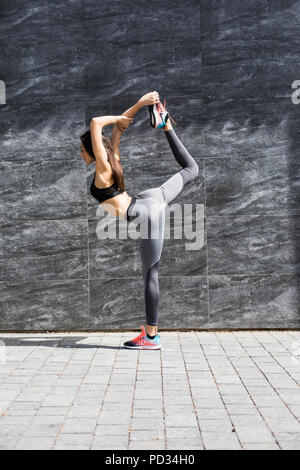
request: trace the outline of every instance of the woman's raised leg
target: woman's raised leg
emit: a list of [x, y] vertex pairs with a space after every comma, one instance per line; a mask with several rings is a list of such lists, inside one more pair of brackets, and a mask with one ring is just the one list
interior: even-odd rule
[[186, 185], [194, 180], [198, 174], [199, 169], [197, 164], [194, 159], [190, 154], [178, 137], [169, 120], [163, 128], [171, 149], [176, 160], [182, 168], [181, 170], [171, 177], [164, 183], [160, 187], [164, 195], [165, 201], [168, 204], [179, 194]]

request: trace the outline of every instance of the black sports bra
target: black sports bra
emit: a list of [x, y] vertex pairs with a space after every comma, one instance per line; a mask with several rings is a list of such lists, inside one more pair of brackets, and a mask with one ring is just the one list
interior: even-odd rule
[[114, 182], [111, 186], [104, 188], [99, 188], [95, 186], [94, 182], [96, 173], [95, 172], [94, 177], [92, 183], [90, 187], [90, 191], [93, 197], [99, 201], [100, 202], [102, 202], [124, 192], [124, 190], [118, 190]]

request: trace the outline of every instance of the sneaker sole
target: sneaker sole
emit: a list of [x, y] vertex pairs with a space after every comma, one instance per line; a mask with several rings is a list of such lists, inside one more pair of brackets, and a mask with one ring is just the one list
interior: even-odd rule
[[131, 349], [148, 350], [156, 350], [161, 349], [161, 345], [156, 346], [152, 347], [139, 346], [133, 347], [135, 346], [125, 346], [124, 344], [124, 348]]
[[154, 113], [153, 109], [154, 107], [153, 105], [149, 105], [148, 107], [150, 115], [150, 123], [153, 128], [155, 128], [155, 124], [156, 122]]

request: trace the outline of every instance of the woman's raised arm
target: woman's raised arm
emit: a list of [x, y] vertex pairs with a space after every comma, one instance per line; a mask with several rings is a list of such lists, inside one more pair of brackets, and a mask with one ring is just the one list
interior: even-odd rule
[[[108, 118], [116, 118], [116, 116], [102, 116], [104, 117], [94, 118], [91, 120], [90, 127], [91, 134], [92, 146], [96, 161], [97, 167], [98, 165], [100, 173], [104, 173], [109, 170], [109, 166], [107, 153], [102, 141], [102, 129], [103, 125], [108, 125]], [[107, 122], [107, 124], [104, 123]]]
[[120, 115], [122, 116], [105, 116], [95, 117], [91, 119], [90, 127], [92, 143], [93, 150], [96, 160], [98, 166], [99, 164], [99, 169], [102, 173], [108, 170], [110, 166], [109, 166], [107, 153], [102, 141], [102, 128], [107, 125], [114, 123], [120, 123], [120, 125], [127, 126], [132, 122], [132, 118], [126, 116]]
[[[154, 91], [144, 95], [132, 106], [122, 113], [122, 116], [126, 116], [131, 118], [143, 107], [148, 105], [157, 103], [159, 100], [159, 96], [158, 92]], [[114, 124], [112, 132], [110, 141], [113, 149], [115, 153], [119, 156], [119, 161], [120, 159], [119, 145], [121, 140], [122, 132], [127, 128], [120, 121]]]
[[96, 124], [98, 128], [102, 128], [108, 125], [116, 123], [119, 117], [120, 116], [114, 116], [110, 115], [106, 116], [92, 117], [90, 125], [94, 124], [94, 127]]

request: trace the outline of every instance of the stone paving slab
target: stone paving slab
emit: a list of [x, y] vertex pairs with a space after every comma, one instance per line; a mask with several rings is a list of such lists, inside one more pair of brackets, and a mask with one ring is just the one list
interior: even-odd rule
[[300, 331], [235, 331], [231, 332], [161, 332], [163, 349], [159, 351], [130, 351], [122, 347], [123, 342], [136, 334], [132, 332], [118, 333], [0, 334], [0, 449], [51, 449], [111, 449], [188, 450], [215, 449], [222, 450], [265, 449], [300, 450]]

